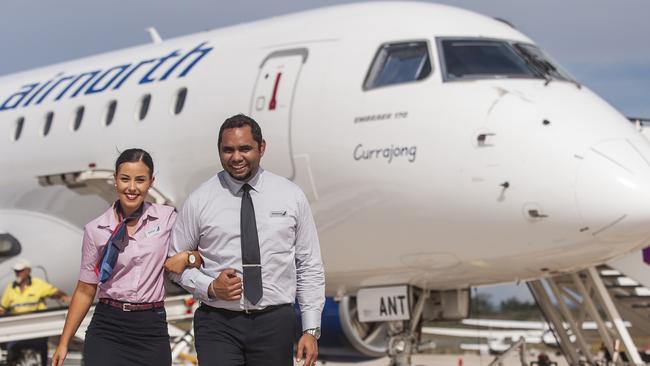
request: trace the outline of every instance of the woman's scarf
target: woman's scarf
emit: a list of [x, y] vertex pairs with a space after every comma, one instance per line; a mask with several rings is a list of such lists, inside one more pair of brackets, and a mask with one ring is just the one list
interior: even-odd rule
[[100, 261], [95, 271], [99, 274], [99, 282], [104, 283], [111, 278], [118, 258], [118, 254], [124, 250], [129, 241], [129, 236], [127, 230], [127, 224], [134, 220], [138, 220], [143, 213], [144, 203], [129, 216], [130, 217], [123, 218], [123, 211], [119, 201], [119, 200], [114, 203], [114, 208], [117, 213], [119, 222], [109, 238], [106, 245]]

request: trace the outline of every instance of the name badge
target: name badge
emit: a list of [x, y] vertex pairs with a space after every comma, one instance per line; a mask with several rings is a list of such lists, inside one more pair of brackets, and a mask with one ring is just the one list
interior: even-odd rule
[[145, 236], [147, 237], [151, 237], [157, 235], [161, 230], [159, 226], [157, 226], [155, 227], [150, 229], [145, 232]]
[[271, 217], [279, 217], [286, 216], [287, 212], [286, 210], [274, 210], [276, 211], [271, 211]]

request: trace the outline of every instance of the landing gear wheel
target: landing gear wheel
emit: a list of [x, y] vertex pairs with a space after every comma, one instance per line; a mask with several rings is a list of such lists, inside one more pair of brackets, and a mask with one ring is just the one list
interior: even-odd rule
[[425, 302], [429, 296], [428, 292], [421, 292], [417, 297], [417, 301], [411, 312], [411, 319], [404, 321], [389, 322], [389, 327], [388, 331], [389, 339], [387, 353], [390, 359], [390, 366], [411, 366], [411, 354], [418, 352], [421, 332], [422, 320], [422, 315]]
[[390, 359], [390, 366], [406, 366], [411, 365], [411, 354], [416, 350], [416, 343], [414, 335], [406, 331], [408, 322], [389, 322], [389, 331], [390, 337], [388, 343], [387, 353]]

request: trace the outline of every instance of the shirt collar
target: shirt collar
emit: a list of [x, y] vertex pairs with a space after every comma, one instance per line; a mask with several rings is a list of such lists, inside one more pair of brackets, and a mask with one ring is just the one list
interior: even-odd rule
[[[114, 204], [98, 218], [97, 227], [100, 228], [109, 228], [113, 229], [119, 224], [115, 214], [114, 208]], [[138, 228], [145, 220], [155, 220], [159, 218], [154, 205], [149, 202], [144, 202], [143, 213], [139, 219], [137, 225]]]
[[[30, 276], [28, 276], [27, 282], [27, 286], [31, 286], [32, 284], [32, 277]], [[12, 285], [12, 288], [16, 288], [20, 286], [17, 281], [14, 281]]]
[[242, 186], [247, 183], [257, 192], [260, 192], [262, 188], [263, 177], [264, 173], [264, 168], [259, 167], [255, 175], [247, 181], [241, 181], [234, 179], [225, 169], [220, 174], [226, 186], [233, 195], [237, 195], [241, 190]]

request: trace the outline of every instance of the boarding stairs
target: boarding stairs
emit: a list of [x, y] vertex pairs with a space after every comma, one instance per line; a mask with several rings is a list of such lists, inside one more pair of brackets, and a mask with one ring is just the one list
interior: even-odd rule
[[[633, 336], [650, 336], [650, 289], [644, 286], [635, 280], [625, 275], [619, 271], [608, 266], [600, 266], [599, 270], [604, 283], [615, 303], [623, 318], [634, 325], [629, 329]], [[650, 275], [650, 266], [648, 269]]]
[[[566, 274], [530, 281], [528, 285], [542, 312], [546, 318], [569, 365], [576, 366], [585, 364], [598, 365], [611, 364], [622, 365], [628, 364], [645, 365], [631, 336], [650, 336], [650, 290], [608, 266], [604, 265], [587, 269], [574, 273]], [[578, 325], [590, 320], [596, 323], [596, 332], [585, 330]], [[606, 354], [613, 356], [607, 359]]]

